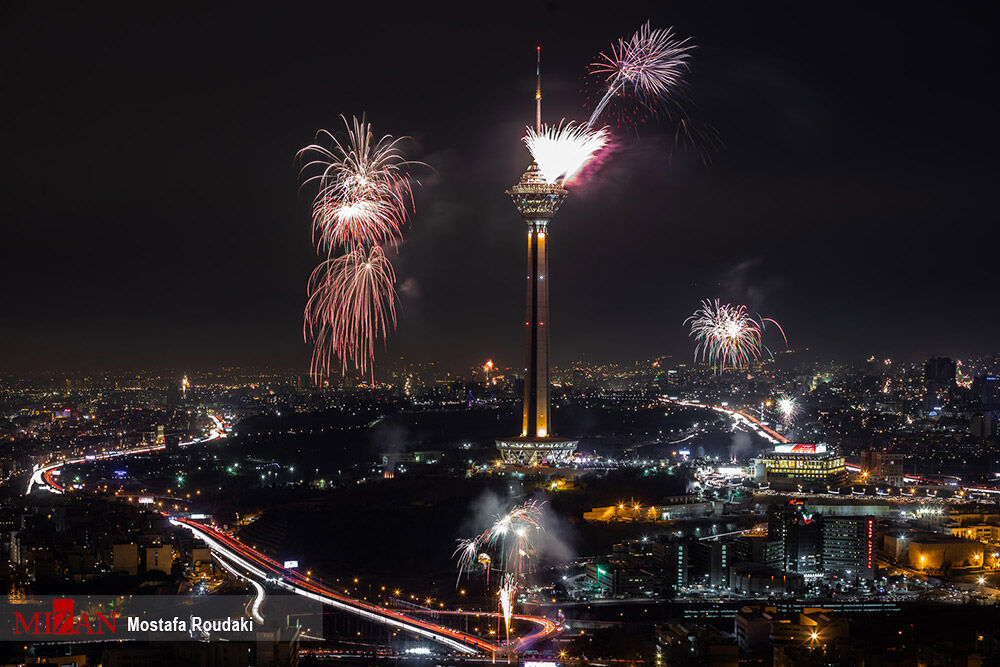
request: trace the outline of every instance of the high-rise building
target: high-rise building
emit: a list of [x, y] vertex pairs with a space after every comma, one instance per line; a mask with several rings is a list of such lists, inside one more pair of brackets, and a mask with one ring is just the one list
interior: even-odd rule
[[668, 541], [652, 543], [651, 552], [655, 560], [664, 573], [665, 582], [675, 589], [683, 586], [687, 586], [689, 582], [689, 558], [690, 546], [682, 540], [672, 540]]
[[819, 516], [813, 513], [806, 513], [800, 504], [776, 506], [768, 512], [768, 538], [781, 542], [782, 562], [777, 566], [786, 571], [802, 573], [817, 573], [821, 571], [821, 537]]
[[[522, 427], [519, 437], [496, 441], [498, 448], [504, 461], [510, 464], [534, 465], [544, 463], [560, 463], [569, 459], [576, 447], [577, 441], [553, 437], [550, 421], [549, 316], [548, 236], [549, 225], [568, 193], [558, 182], [550, 184], [541, 174], [537, 164], [533, 162], [524, 173], [518, 183], [507, 192], [527, 226], [527, 250], [525, 338], [526, 357], [524, 376]], [[541, 131], [540, 109], [541, 93], [539, 67], [539, 80], [536, 95], [537, 106], [536, 123]]]
[[993, 432], [993, 412], [987, 410], [983, 411], [978, 411], [972, 414], [970, 420], [970, 435], [977, 438], [987, 439], [990, 438]]
[[723, 539], [700, 540], [694, 541], [694, 560], [693, 569], [697, 576], [705, 580], [708, 585], [715, 586], [727, 586], [729, 582], [730, 567], [740, 559], [736, 554], [738, 550], [736, 541]]
[[735, 562], [751, 562], [776, 567], [783, 565], [784, 559], [784, 542], [772, 538], [766, 532], [752, 532], [741, 535], [736, 538], [737, 545]]
[[980, 402], [985, 410], [995, 413], [1000, 414], [1000, 376], [984, 375], [976, 378], [973, 382], [973, 392], [975, 396]]
[[925, 392], [923, 406], [925, 410], [929, 412], [944, 407], [949, 393], [955, 385], [957, 365], [954, 360], [944, 357], [935, 357], [926, 361], [924, 368], [924, 382]]
[[875, 579], [874, 541], [875, 519], [868, 517], [856, 517], [824, 516], [821, 521], [822, 531], [822, 568], [824, 572], [836, 572], [844, 576], [868, 579]]
[[875, 577], [875, 557], [874, 553], [875, 521], [869, 517], [845, 516], [827, 516], [806, 511], [802, 505], [783, 505], [770, 508], [768, 515], [768, 538], [781, 544], [782, 562], [776, 566], [786, 571], [807, 574], [834, 573], [844, 576], [871, 579]]

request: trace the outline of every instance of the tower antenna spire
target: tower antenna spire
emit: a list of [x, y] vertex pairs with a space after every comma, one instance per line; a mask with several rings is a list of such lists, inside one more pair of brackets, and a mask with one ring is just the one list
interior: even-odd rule
[[536, 131], [540, 133], [541, 131], [541, 102], [542, 98], [541, 89], [541, 83], [540, 60], [541, 47], [540, 44], [537, 48], [536, 81]]

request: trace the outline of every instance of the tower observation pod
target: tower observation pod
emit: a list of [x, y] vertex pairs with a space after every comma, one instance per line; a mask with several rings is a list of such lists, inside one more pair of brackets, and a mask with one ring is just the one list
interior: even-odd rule
[[[496, 441], [504, 463], [516, 465], [558, 464], [567, 462], [577, 447], [577, 441], [553, 437], [550, 416], [548, 248], [549, 225], [569, 192], [559, 183], [549, 183], [541, 176], [537, 164], [532, 163], [513, 187], [507, 191], [519, 213], [527, 224], [527, 250], [524, 387], [521, 434], [517, 437]], [[536, 122], [540, 128], [540, 107], [541, 93], [539, 84], [536, 94]]]

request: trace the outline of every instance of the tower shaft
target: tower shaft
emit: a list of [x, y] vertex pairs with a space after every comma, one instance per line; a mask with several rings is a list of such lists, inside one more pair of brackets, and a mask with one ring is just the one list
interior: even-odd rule
[[547, 268], [547, 220], [528, 220], [526, 316], [525, 320], [526, 336], [526, 354], [522, 426], [522, 437], [547, 437], [549, 432], [549, 411], [550, 407], [549, 390], [549, 308]]
[[[520, 436], [497, 441], [497, 447], [503, 461], [508, 464], [533, 466], [545, 463], [556, 465], [568, 462], [576, 448], [577, 440], [552, 437], [550, 424], [549, 321], [549, 303], [547, 257], [547, 226], [554, 217], [568, 193], [561, 183], [548, 181], [540, 174], [537, 163], [532, 163], [522, 175], [517, 184], [507, 191], [519, 213], [528, 226], [527, 251], [525, 334], [526, 342], [522, 428]], [[536, 73], [536, 131], [541, 132], [541, 104], [540, 49], [539, 45]]]

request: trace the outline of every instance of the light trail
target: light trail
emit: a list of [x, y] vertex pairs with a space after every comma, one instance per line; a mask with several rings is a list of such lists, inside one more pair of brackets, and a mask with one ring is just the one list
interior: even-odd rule
[[260, 608], [266, 595], [264, 588], [255, 580], [241, 573], [226, 562], [225, 558], [217, 553], [216, 560], [228, 571], [235, 576], [251, 584], [255, 588], [256, 595], [250, 608], [251, 615], [258, 623], [263, 623], [264, 619], [260, 612]]
[[[906, 484], [920, 483], [948, 488], [957, 488], [964, 491], [991, 494], [1000, 494], [1000, 489], [989, 488], [985, 487], [963, 487], [961, 484], [962, 480], [960, 477], [952, 475], [938, 475], [926, 476], [914, 474], [904, 475], [903, 480]], [[845, 463], [845, 468], [852, 472], [858, 473], [862, 472], [862, 468], [858, 464]]]
[[274, 580], [274, 575], [278, 575], [277, 584], [295, 593], [377, 623], [405, 630], [442, 644], [462, 653], [471, 654], [479, 652], [491, 653], [497, 651], [498, 647], [483, 639], [442, 626], [409, 617], [401, 613], [343, 595], [293, 570], [286, 569], [275, 560], [208, 526], [187, 519], [175, 518], [170, 521], [175, 525], [185, 526], [212, 548], [259, 577]]
[[736, 423], [743, 423], [763, 437], [773, 443], [778, 443], [785, 444], [790, 442], [788, 439], [766, 426], [757, 419], [746, 413], [726, 407], [705, 404], [692, 401], [674, 400], [665, 397], [660, 399], [663, 403], [670, 403], [687, 407], [694, 407], [712, 410], [726, 414], [732, 418]]
[[753, 533], [758, 531], [759, 527], [755, 526], [750, 528], [734, 531], [706, 536], [698, 538], [699, 541], [710, 541], [725, 537], [736, 535], [743, 535], [749, 533]]
[[[76, 464], [142, 454], [164, 450], [167, 445], [153, 445], [125, 450], [116, 450], [67, 459], [58, 462], [35, 467], [26, 487], [25, 495], [29, 495], [36, 485], [56, 494], [63, 494], [67, 489], [55, 481], [54, 476], [61, 471], [62, 467]], [[215, 414], [207, 413], [214, 425], [209, 431], [209, 435], [204, 438], [197, 438], [177, 444], [181, 447], [213, 441], [226, 436], [224, 423]]]
[[[215, 529], [188, 519], [171, 517], [170, 523], [188, 528], [218, 554], [264, 581], [271, 581], [290, 591], [377, 623], [411, 632], [465, 654], [485, 653], [491, 655], [497, 652], [510, 650], [511, 646], [497, 646], [479, 637], [410, 617], [404, 614], [337, 593], [326, 586], [293, 570], [285, 569], [282, 564]], [[25, 492], [29, 494], [35, 485], [55, 493], [63, 493], [66, 489], [52, 479], [53, 474], [62, 471], [63, 466], [164, 450], [166, 445], [156, 445], [129, 450], [109, 452], [70, 459], [36, 468]], [[542, 617], [513, 615], [512, 618], [539, 626], [538, 630], [520, 639], [514, 644], [515, 650], [534, 643], [561, 631], [561, 627], [552, 621]], [[184, 446], [211, 441], [225, 436], [223, 422], [213, 415], [209, 415], [215, 424], [208, 437], [179, 443]], [[251, 610], [257, 619], [264, 598], [263, 587], [257, 582], [250, 580], [259, 593]]]
[[[539, 628], [534, 632], [518, 639], [514, 645], [514, 651], [523, 651], [538, 641], [548, 637], [560, 630], [559, 625], [550, 619], [543, 617], [513, 614], [510, 619], [524, 622], [535, 623]], [[495, 612], [472, 612], [449, 610], [417, 610], [413, 613], [419, 613], [439, 615], [468, 616], [479, 618], [484, 617], [495, 620], [503, 616]]]

